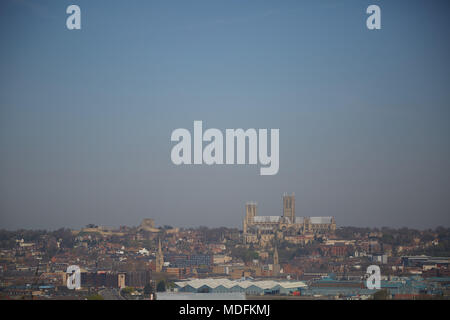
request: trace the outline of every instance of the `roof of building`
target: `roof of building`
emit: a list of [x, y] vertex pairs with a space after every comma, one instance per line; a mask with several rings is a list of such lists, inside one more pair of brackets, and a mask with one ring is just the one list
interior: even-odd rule
[[310, 222], [313, 224], [330, 224], [332, 221], [333, 217], [329, 216], [330, 217], [310, 217]]
[[[277, 223], [281, 220], [281, 216], [254, 216], [252, 220], [256, 223]], [[333, 217], [329, 216], [327, 217], [310, 217], [310, 222], [313, 224], [331, 224], [333, 219]], [[295, 217], [295, 222], [296, 224], [300, 224], [304, 223], [304, 217]], [[285, 220], [286, 219], [290, 222], [289, 218], [285, 216]]]
[[175, 293], [171, 292], [159, 292], [156, 296], [156, 300], [245, 300], [245, 293], [234, 292], [232, 293], [202, 293], [180, 292]]
[[275, 223], [279, 222], [279, 221], [281, 217], [279, 216], [255, 216], [253, 221], [256, 222], [260, 222], [269, 223], [267, 222]]
[[174, 282], [178, 287], [183, 288], [187, 286], [190, 286], [196, 289], [201, 287], [206, 286], [213, 289], [222, 286], [229, 289], [237, 286], [243, 288], [241, 289], [246, 289], [252, 286], [257, 287], [261, 289], [271, 289], [275, 288], [279, 286], [288, 289], [293, 288], [306, 287], [306, 283], [299, 281], [280, 281], [266, 280], [260, 281], [238, 280], [231, 280], [223, 278], [221, 279], [193, 279], [193, 280]]

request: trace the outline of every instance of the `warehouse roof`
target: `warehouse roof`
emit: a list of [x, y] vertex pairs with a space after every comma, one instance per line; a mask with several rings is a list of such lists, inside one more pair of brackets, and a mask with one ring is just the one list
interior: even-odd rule
[[260, 281], [238, 280], [231, 280], [222, 278], [224, 279], [193, 279], [193, 280], [174, 282], [180, 288], [190, 286], [196, 289], [201, 287], [206, 286], [213, 289], [222, 286], [226, 288], [230, 288], [238, 286], [243, 289], [247, 289], [248, 287], [255, 286], [262, 289], [272, 289], [278, 286], [288, 289], [293, 288], [306, 287], [306, 283], [299, 281], [278, 281], [268, 280]]

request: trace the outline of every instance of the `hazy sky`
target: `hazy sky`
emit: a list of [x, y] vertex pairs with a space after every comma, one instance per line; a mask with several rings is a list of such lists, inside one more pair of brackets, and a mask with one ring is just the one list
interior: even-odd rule
[[[137, 225], [144, 218], [154, 218], [157, 225], [192, 226], [241, 226], [246, 200], [258, 201], [259, 215], [281, 215], [283, 192], [296, 192], [296, 216], [335, 216], [338, 225], [412, 227], [450, 226], [450, 46], [449, 1], [313, 0], [252, 1], [246, 0], [206, 1], [91, 1], [1, 0], [0, 9], [0, 229], [78, 227], [91, 223], [110, 226]], [[280, 128], [280, 170], [276, 176], [259, 176], [259, 166], [174, 166], [170, 160], [171, 134], [176, 127], [192, 130], [193, 120], [203, 120], [205, 128]], [[382, 31], [369, 31], [366, 27], [366, 7], [376, 3], [382, 8]], [[69, 32], [66, 27], [66, 9], [71, 3], [81, 6], [82, 30]]]

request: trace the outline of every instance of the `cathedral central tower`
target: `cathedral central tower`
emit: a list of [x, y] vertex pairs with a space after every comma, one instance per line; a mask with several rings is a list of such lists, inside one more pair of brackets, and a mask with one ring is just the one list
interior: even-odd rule
[[292, 224], [295, 223], [295, 196], [293, 193], [292, 195], [284, 194], [283, 197], [283, 217], [288, 218]]

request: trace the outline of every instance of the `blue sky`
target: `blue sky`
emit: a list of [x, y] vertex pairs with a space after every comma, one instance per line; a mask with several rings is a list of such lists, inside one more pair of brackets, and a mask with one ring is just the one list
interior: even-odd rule
[[[0, 5], [0, 226], [7, 228], [36, 228], [79, 227], [89, 223], [114, 226], [139, 224], [141, 218], [154, 218], [156, 223], [180, 226], [240, 226], [246, 200], [258, 201], [260, 215], [280, 215], [282, 192], [296, 192], [297, 216], [334, 215], [339, 225], [433, 227], [439, 225], [449, 226], [450, 154], [450, 85], [448, 1], [382, 1], [378, 0], [306, 1], [53, 1], [4, 0]], [[203, 120], [206, 128], [280, 128], [280, 170], [277, 176], [261, 177], [257, 166], [174, 166], [170, 160], [170, 133], [177, 128], [192, 128], [193, 120]], [[366, 7], [376, 3], [382, 8], [382, 30], [370, 31], [366, 28]], [[82, 30], [66, 30], [66, 7], [75, 3], [81, 7]]]

